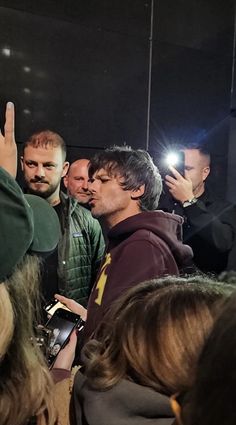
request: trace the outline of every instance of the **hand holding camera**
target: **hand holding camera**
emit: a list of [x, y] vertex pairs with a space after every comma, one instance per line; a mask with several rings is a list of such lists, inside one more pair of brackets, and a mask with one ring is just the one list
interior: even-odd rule
[[165, 180], [165, 182], [169, 189], [169, 191], [174, 198], [182, 203], [183, 203], [187, 200], [194, 198], [192, 181], [191, 180], [188, 176], [186, 172], [184, 177], [172, 166], [170, 166], [170, 170], [173, 176], [173, 177], [169, 175], [166, 175]]

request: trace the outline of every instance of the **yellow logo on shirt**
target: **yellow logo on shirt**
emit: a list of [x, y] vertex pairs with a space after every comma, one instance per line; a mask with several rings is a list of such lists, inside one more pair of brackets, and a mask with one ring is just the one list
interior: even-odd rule
[[99, 305], [101, 305], [104, 291], [107, 279], [107, 276], [106, 271], [107, 267], [111, 262], [111, 257], [110, 253], [106, 254], [106, 255], [104, 263], [101, 269], [101, 272], [96, 288], [98, 291], [98, 295], [96, 299], [95, 298], [95, 303], [97, 303]]

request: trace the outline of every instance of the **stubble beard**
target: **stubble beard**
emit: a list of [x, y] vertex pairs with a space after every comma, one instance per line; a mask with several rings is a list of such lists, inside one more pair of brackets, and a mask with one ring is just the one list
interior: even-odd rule
[[49, 185], [47, 189], [43, 191], [35, 189], [31, 187], [30, 183], [27, 183], [27, 192], [34, 195], [38, 196], [44, 199], [48, 199], [56, 191], [58, 187], [58, 185]]

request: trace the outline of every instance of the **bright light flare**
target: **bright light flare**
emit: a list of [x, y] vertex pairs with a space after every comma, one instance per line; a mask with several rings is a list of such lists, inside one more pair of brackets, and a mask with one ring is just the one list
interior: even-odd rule
[[178, 153], [174, 152], [170, 152], [166, 157], [166, 160], [165, 161], [168, 166], [172, 166], [174, 167], [178, 165], [180, 161], [180, 159]]

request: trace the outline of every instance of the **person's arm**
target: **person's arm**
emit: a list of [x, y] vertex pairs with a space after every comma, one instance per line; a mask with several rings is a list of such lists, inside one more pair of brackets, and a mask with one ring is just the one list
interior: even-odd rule
[[[228, 252], [231, 248], [235, 237], [236, 225], [236, 210], [230, 205], [225, 203], [221, 205], [217, 202], [214, 203], [214, 209], [206, 206], [204, 202], [197, 199], [195, 203], [189, 205], [184, 208], [184, 214], [187, 219], [187, 223], [190, 227], [188, 232], [190, 237], [196, 234], [205, 241], [220, 252]], [[183, 204], [186, 201], [193, 200], [194, 196], [191, 179], [188, 177], [187, 172], [185, 178], [181, 175], [172, 167], [170, 167], [172, 174], [173, 172], [174, 177], [166, 176], [166, 183], [172, 196], [178, 201]]]
[[187, 222], [190, 226], [190, 235], [198, 234], [198, 236], [222, 253], [229, 251], [232, 247], [235, 236], [236, 228], [235, 230], [236, 222], [236, 208], [229, 204], [221, 205], [217, 203], [211, 204], [215, 207], [213, 213], [200, 199], [196, 203], [185, 208], [185, 215], [187, 218]]
[[4, 135], [0, 132], [0, 166], [3, 168], [14, 178], [16, 177], [17, 169], [17, 147], [15, 142], [14, 127], [14, 105], [12, 102], [8, 102], [6, 108], [5, 116]]
[[76, 331], [73, 331], [70, 337], [69, 341], [66, 345], [59, 353], [57, 356], [56, 360], [51, 371], [51, 375], [55, 383], [59, 382], [64, 379], [70, 377], [72, 365], [75, 357], [75, 353], [77, 341], [77, 336]]

